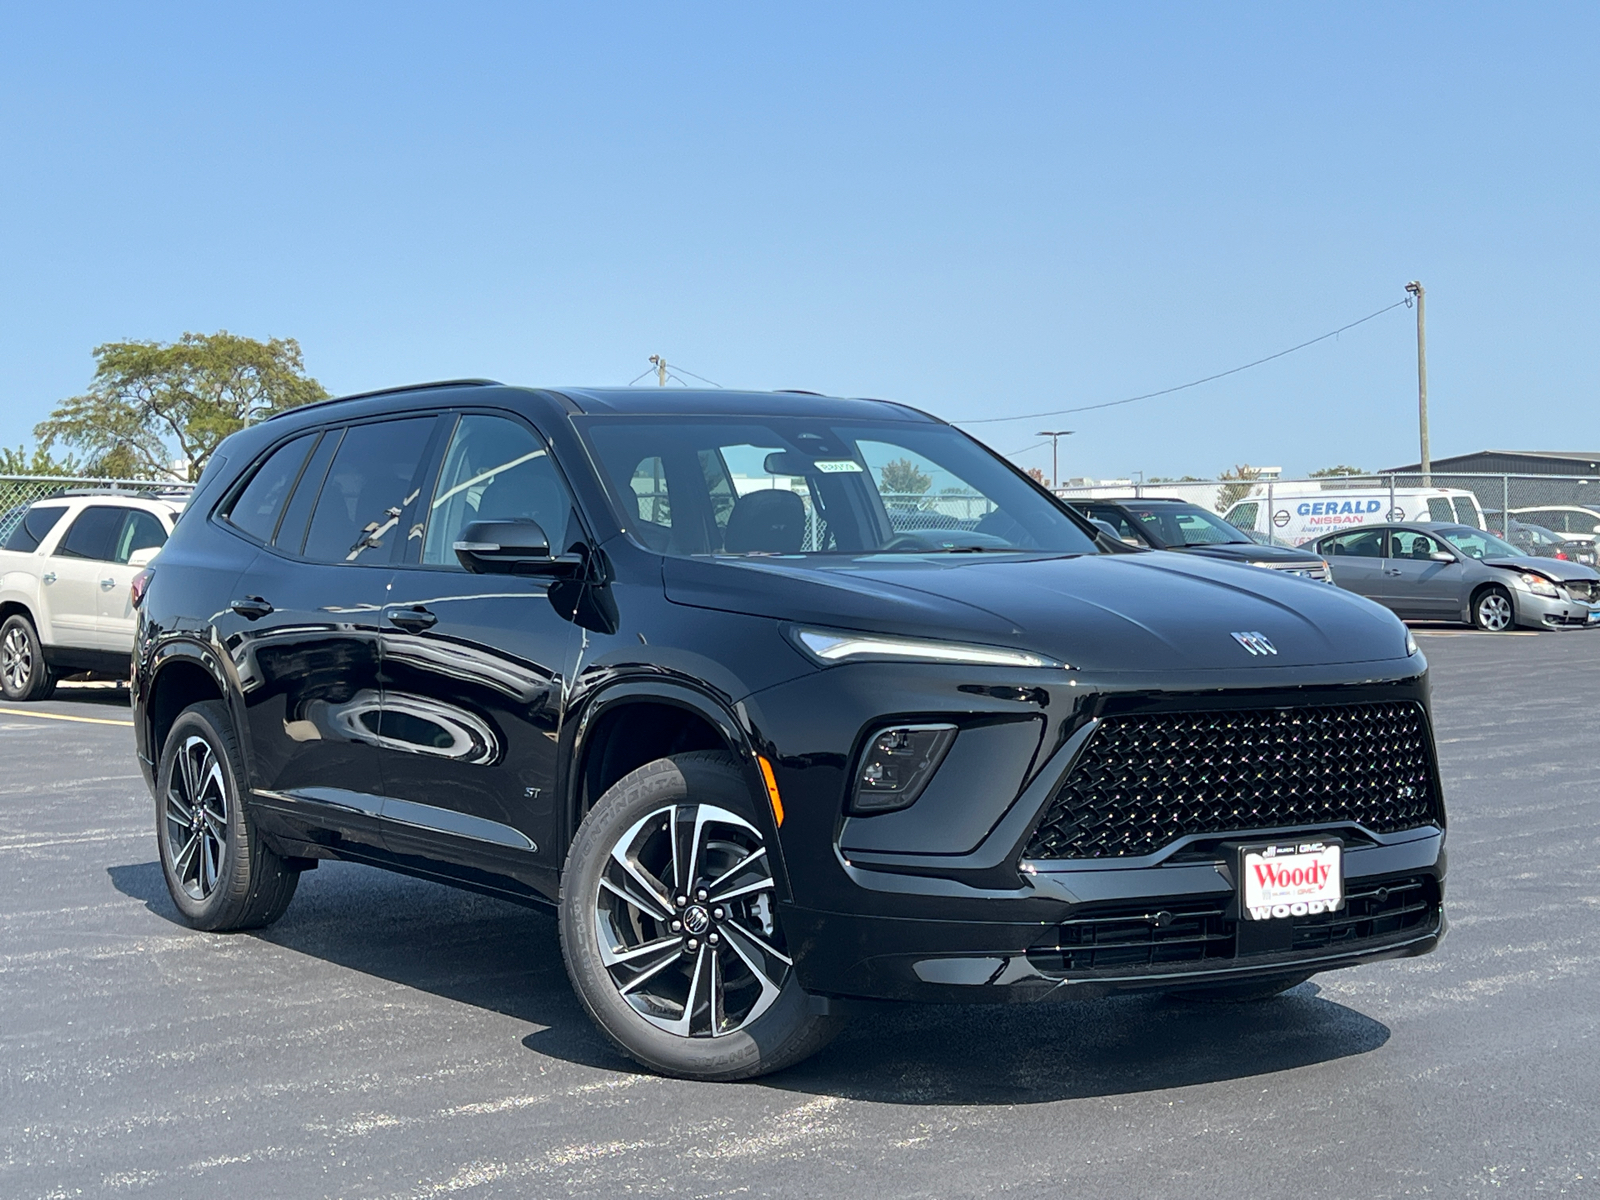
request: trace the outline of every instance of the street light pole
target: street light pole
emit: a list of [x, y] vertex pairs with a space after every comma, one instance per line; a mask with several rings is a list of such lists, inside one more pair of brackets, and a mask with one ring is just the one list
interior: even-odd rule
[[1420, 464], [1423, 487], [1431, 486], [1431, 460], [1427, 398], [1427, 381], [1425, 327], [1425, 290], [1419, 281], [1412, 281], [1406, 285], [1405, 290], [1416, 298], [1417, 314], [1417, 340], [1420, 450]]
[[1035, 436], [1043, 436], [1051, 438], [1052, 446], [1052, 464], [1051, 489], [1059, 488], [1058, 449], [1059, 437], [1072, 435], [1075, 431], [1067, 430], [1059, 431], [1039, 431]]

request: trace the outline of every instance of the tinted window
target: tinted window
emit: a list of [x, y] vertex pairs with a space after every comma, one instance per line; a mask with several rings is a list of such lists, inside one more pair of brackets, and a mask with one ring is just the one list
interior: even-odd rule
[[250, 482], [235, 500], [228, 515], [228, 520], [239, 529], [264, 542], [271, 540], [284, 504], [299, 474], [315, 435], [305, 435], [289, 442], [272, 453], [257, 470]]
[[435, 493], [424, 520], [408, 531], [411, 537], [424, 539], [422, 562], [435, 565], [460, 566], [452, 547], [468, 524], [481, 520], [531, 519], [542, 526], [556, 554], [563, 549], [572, 507], [546, 447], [521, 423], [503, 417], [470, 414], [460, 418], [446, 452]]
[[1470, 527], [1478, 528], [1482, 525], [1477, 507], [1471, 497], [1457, 497], [1454, 499], [1455, 521]]
[[124, 525], [118, 538], [113, 558], [115, 562], [126, 564], [135, 551], [150, 548], [161, 548], [167, 539], [166, 530], [157, 517], [145, 510], [131, 509], [127, 511]]
[[1243, 530], [1253, 530], [1256, 525], [1258, 506], [1258, 502], [1252, 501], [1236, 505], [1229, 513], [1226, 519], [1237, 527]]
[[1448, 497], [1432, 497], [1427, 500], [1429, 520], [1443, 522], [1452, 522], [1457, 520]]
[[273, 545], [296, 555], [302, 551], [309, 519], [319, 495], [331, 461], [341, 442], [343, 431], [337, 429], [324, 433], [300, 474], [300, 479], [280, 521]]
[[33, 552], [58, 522], [67, 509], [64, 505], [35, 505], [28, 508], [14, 525], [4, 543], [4, 549], [25, 552]]
[[436, 418], [423, 417], [361, 425], [348, 429], [335, 455], [314, 510], [303, 551], [307, 557], [330, 562], [389, 561], [392, 534], [408, 505], [414, 501], [418, 469]]
[[87, 507], [78, 515], [62, 540], [55, 553], [60, 556], [105, 561], [113, 560], [117, 541], [121, 535], [128, 510], [122, 507], [102, 506]]
[[798, 416], [579, 419], [625, 526], [640, 542], [670, 554], [801, 554], [1017, 552], [1097, 553], [1094, 542], [1059, 506], [1030, 486], [993, 454], [949, 426], [912, 421], [858, 422]]
[[1370, 557], [1383, 557], [1383, 546], [1385, 535], [1384, 530], [1371, 530], [1344, 534], [1328, 539], [1321, 543], [1324, 553], [1332, 555]]

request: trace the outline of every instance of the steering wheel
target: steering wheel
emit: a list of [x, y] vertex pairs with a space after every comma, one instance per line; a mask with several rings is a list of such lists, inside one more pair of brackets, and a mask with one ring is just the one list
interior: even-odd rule
[[892, 552], [906, 550], [915, 550], [928, 551], [934, 549], [928, 542], [917, 536], [906, 533], [900, 533], [878, 548], [875, 553]]

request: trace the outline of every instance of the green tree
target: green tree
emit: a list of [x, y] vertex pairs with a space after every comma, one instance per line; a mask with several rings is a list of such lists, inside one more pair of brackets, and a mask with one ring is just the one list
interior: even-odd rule
[[1361, 476], [1369, 474], [1361, 468], [1341, 464], [1309, 472], [1309, 478], [1326, 478], [1356, 476]]
[[881, 486], [884, 493], [895, 495], [921, 495], [927, 492], [932, 485], [932, 477], [920, 470], [911, 459], [903, 457], [885, 463], [881, 470]]
[[1245, 464], [1239, 464], [1219, 476], [1219, 480], [1225, 481], [1224, 486], [1218, 489], [1217, 511], [1224, 512], [1234, 503], [1250, 494], [1254, 481], [1262, 477], [1261, 470]]
[[58, 441], [84, 452], [87, 472], [110, 477], [164, 478], [176, 473], [196, 481], [213, 451], [225, 437], [251, 422], [289, 408], [328, 397], [327, 391], [304, 371], [300, 346], [294, 339], [273, 339], [265, 342], [220, 331], [213, 335], [185, 333], [175, 343], [139, 342], [108, 343], [95, 348], [96, 372], [87, 392], [64, 401], [34, 430], [45, 453]]
[[80, 464], [70, 454], [62, 459], [55, 458], [43, 446], [36, 446], [30, 456], [23, 446], [14, 449], [0, 447], [0, 475], [41, 476], [81, 476], [83, 472]]

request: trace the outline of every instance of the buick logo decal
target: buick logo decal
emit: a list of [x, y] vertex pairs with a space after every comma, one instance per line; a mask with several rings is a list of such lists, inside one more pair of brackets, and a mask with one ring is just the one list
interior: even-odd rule
[[1263, 634], [1258, 631], [1247, 631], [1231, 633], [1234, 640], [1253, 656], [1277, 655], [1278, 651], [1271, 641]]

